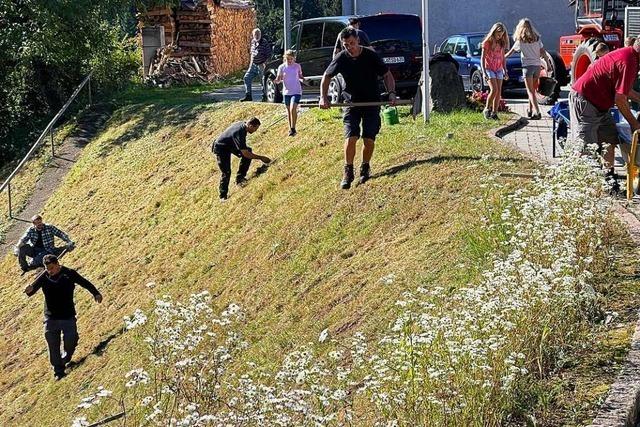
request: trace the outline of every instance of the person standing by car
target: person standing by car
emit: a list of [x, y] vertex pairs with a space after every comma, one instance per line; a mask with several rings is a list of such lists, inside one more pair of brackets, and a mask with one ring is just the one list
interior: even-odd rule
[[[351, 17], [348, 21], [349, 23], [347, 28], [353, 28], [355, 29], [361, 46], [370, 47], [370, 41], [367, 34], [362, 30], [360, 28], [360, 20], [356, 17]], [[340, 34], [338, 34], [335, 45], [334, 49], [333, 58], [343, 50]]]
[[[332, 61], [324, 73], [321, 82], [321, 93], [319, 103], [319, 107], [323, 109], [331, 108], [328, 98], [328, 91], [331, 79], [338, 74], [342, 75], [346, 84], [344, 95], [346, 101], [355, 103], [360, 102], [380, 102], [378, 82], [378, 77], [382, 75], [391, 105], [395, 104], [395, 80], [389, 69], [378, 54], [371, 48], [360, 46], [356, 30], [348, 27], [343, 29], [340, 35], [344, 49]], [[345, 107], [343, 118], [345, 134], [344, 154], [345, 162], [343, 179], [341, 183], [341, 189], [349, 189], [354, 179], [354, 171], [353, 164], [355, 153], [356, 142], [362, 136], [364, 144], [362, 152], [362, 160], [359, 183], [365, 183], [370, 177], [370, 161], [373, 155], [375, 139], [381, 127], [380, 106]], [[362, 133], [360, 127], [362, 122]]]
[[287, 50], [284, 55], [284, 63], [278, 67], [276, 79], [274, 81], [275, 84], [283, 83], [283, 100], [287, 110], [289, 126], [290, 127], [289, 136], [296, 136], [297, 109], [302, 95], [302, 89], [301, 82], [303, 78], [303, 74], [300, 64], [296, 63], [294, 50]]
[[272, 52], [272, 49], [265, 37], [263, 37], [260, 29], [256, 28], [252, 33], [253, 37], [250, 44], [251, 61], [247, 70], [244, 76], [245, 96], [239, 100], [242, 102], [252, 101], [252, 81], [258, 76], [260, 76], [262, 83], [262, 93], [263, 91], [262, 101], [265, 101], [264, 79], [262, 79], [265, 64], [271, 56]]
[[509, 57], [513, 52], [520, 52], [523, 74], [529, 102], [529, 108], [526, 115], [533, 120], [539, 120], [541, 115], [536, 93], [538, 87], [541, 69], [541, 58], [544, 58], [546, 52], [544, 50], [540, 35], [528, 18], [523, 18], [519, 22], [515, 29], [514, 36], [515, 43], [505, 56], [505, 58]]
[[509, 49], [509, 39], [504, 24], [499, 22], [494, 24], [482, 43], [481, 64], [484, 75], [489, 84], [490, 90], [487, 100], [484, 115], [485, 119], [492, 119], [497, 120], [501, 97], [502, 84], [503, 80], [509, 79], [506, 67], [505, 51]]

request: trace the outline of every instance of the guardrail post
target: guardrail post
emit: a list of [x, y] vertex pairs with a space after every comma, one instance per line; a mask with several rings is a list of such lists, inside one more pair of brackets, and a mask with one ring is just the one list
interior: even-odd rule
[[91, 77], [89, 74], [88, 85], [88, 101], [89, 101], [88, 105], [91, 106], [92, 104], [91, 84]]
[[11, 183], [9, 182], [7, 186], [8, 198], [9, 216], [10, 219], [13, 219], [12, 212], [12, 207], [11, 188]]
[[55, 157], [55, 153], [54, 136], [54, 131], [52, 126], [50, 130], [51, 149], [52, 157]]

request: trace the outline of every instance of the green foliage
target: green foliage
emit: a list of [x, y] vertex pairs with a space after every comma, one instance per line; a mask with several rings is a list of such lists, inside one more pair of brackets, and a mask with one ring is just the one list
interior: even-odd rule
[[126, 30], [131, 29], [132, 15], [130, 2], [123, 0], [107, 0], [98, 2], [91, 0], [73, 0], [54, 1], [32, 0], [0, 1], [0, 26], [2, 33], [0, 40], [0, 105], [0, 119], [4, 125], [0, 128], [0, 166], [5, 164], [25, 151], [42, 129], [45, 124], [93, 67], [97, 67], [98, 83], [109, 83], [104, 89], [115, 88], [135, 73], [137, 66], [132, 60], [130, 44], [121, 42]]

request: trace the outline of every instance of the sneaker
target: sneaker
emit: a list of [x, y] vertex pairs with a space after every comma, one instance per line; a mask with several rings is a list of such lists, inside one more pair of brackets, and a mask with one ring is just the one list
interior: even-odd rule
[[484, 119], [489, 120], [491, 117], [491, 110], [487, 109], [483, 110]]
[[236, 179], [236, 185], [241, 188], [246, 186], [248, 182], [248, 180], [247, 179], [243, 177], [240, 177]]
[[298, 133], [297, 132], [295, 128], [291, 128], [289, 132], [289, 136], [294, 136]]
[[354, 172], [353, 165], [345, 165], [344, 168], [344, 173], [343, 178], [341, 184], [340, 184], [342, 189], [349, 189], [354, 179]]
[[252, 101], [252, 95], [247, 93], [244, 97], [239, 100], [241, 102]]
[[261, 102], [268, 102], [268, 99], [266, 95], [262, 95]]
[[58, 381], [65, 377], [66, 375], [67, 374], [63, 372], [61, 373], [56, 373], [54, 374], [54, 378], [57, 382]]
[[610, 173], [610, 172], [606, 174], [605, 178], [606, 182], [610, 185], [609, 189], [609, 193], [611, 196], [615, 196], [619, 195], [622, 189], [618, 180], [618, 175], [615, 173]]
[[494, 120], [499, 120], [499, 118], [496, 112], [492, 112], [490, 118]]
[[360, 168], [360, 171], [359, 184], [363, 184], [370, 179], [370, 165], [367, 163], [363, 163]]
[[528, 109], [526, 110], [527, 118], [531, 119], [532, 117], [532, 111]]
[[532, 114], [531, 119], [532, 120], [540, 120], [541, 118], [541, 113], [535, 113], [537, 114]]

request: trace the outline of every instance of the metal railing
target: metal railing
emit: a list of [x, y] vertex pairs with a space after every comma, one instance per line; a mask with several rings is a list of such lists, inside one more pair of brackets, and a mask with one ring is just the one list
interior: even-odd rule
[[26, 163], [41, 145], [44, 145], [48, 135], [50, 137], [51, 147], [51, 153], [55, 158], [54, 130], [54, 126], [62, 116], [84, 87], [87, 86], [88, 90], [88, 106], [92, 104], [91, 91], [91, 71], [85, 78], [76, 89], [64, 105], [49, 123], [35, 143], [9, 176], [0, 187], [0, 193], [6, 189], [8, 194], [8, 211], [10, 220], [14, 218], [12, 210], [12, 200], [11, 183], [15, 176], [19, 173]]

